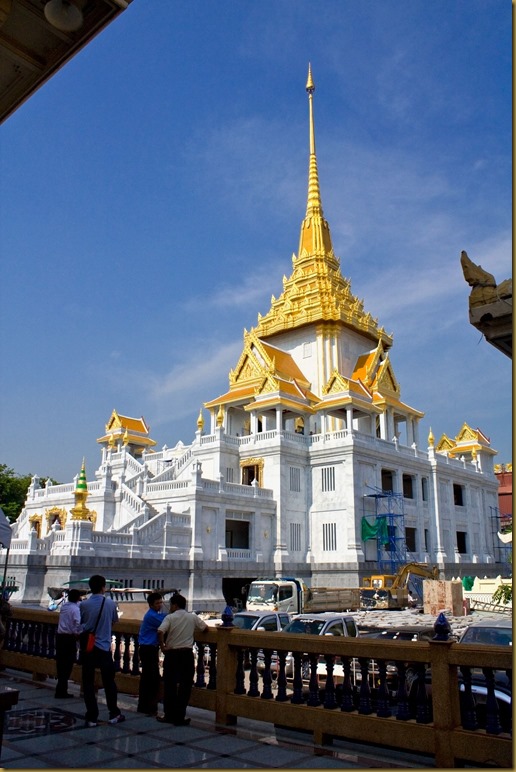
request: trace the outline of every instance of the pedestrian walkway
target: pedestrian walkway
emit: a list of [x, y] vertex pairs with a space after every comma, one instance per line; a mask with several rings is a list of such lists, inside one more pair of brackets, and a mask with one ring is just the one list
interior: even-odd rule
[[54, 699], [55, 680], [36, 682], [14, 670], [0, 671], [0, 685], [19, 689], [19, 702], [6, 716], [0, 766], [7, 769], [38, 768], [140, 768], [144, 769], [185, 768], [213, 769], [218, 768], [368, 768], [391, 769], [436, 767], [431, 757], [335, 740], [333, 746], [314, 746], [310, 735], [276, 727], [271, 724], [240, 719], [237, 727], [220, 727], [215, 724], [212, 712], [194, 708], [187, 709], [192, 724], [183, 728], [159, 723], [155, 719], [136, 712], [137, 697], [119, 694], [119, 705], [126, 718], [126, 722], [113, 726], [108, 724], [103, 691], [99, 690], [100, 720], [105, 722], [94, 728], [86, 728], [84, 718], [84, 704], [77, 685], [70, 684], [71, 699]]

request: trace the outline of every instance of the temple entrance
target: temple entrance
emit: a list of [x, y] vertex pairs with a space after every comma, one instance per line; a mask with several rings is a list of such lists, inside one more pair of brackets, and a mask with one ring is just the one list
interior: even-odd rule
[[238, 610], [244, 610], [250, 583], [256, 579], [256, 577], [247, 577], [241, 578], [227, 577], [222, 579], [222, 591], [227, 604]]

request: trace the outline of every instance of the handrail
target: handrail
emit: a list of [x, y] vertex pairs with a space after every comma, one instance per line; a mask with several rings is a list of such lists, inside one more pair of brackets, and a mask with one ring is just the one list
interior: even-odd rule
[[[508, 701], [502, 713], [496, 699], [495, 671], [505, 671], [512, 679], [512, 652], [510, 647], [465, 645], [446, 641], [414, 642], [247, 631], [236, 628], [215, 627], [197, 636], [197, 662], [191, 705], [213, 711], [217, 724], [235, 724], [239, 716], [311, 731], [315, 742], [322, 745], [339, 736], [358, 741], [375, 743], [434, 755], [437, 767], [448, 768], [468, 762], [512, 768], [511, 712], [512, 697], [508, 686]], [[56, 612], [15, 607], [7, 626], [4, 649], [0, 651], [0, 666], [25, 670], [35, 674], [55, 676], [55, 634], [58, 616]], [[126, 619], [113, 626], [113, 648], [119, 691], [137, 695], [139, 682], [138, 639], [139, 621]], [[474, 681], [479, 671], [486, 697], [483, 714], [474, 702]], [[80, 667], [76, 665], [71, 678], [80, 682]], [[287, 661], [292, 664], [292, 682], [287, 679]], [[411, 677], [415, 688], [406, 691]], [[251, 670], [244, 669], [247, 657]]]

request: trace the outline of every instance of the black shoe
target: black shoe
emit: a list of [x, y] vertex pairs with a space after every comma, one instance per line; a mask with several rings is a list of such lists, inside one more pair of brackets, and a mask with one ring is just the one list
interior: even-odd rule
[[163, 723], [174, 724], [173, 720], [164, 715], [157, 715], [156, 718], [158, 722]]
[[186, 718], [180, 721], [174, 722], [174, 726], [186, 726], [190, 725], [191, 720], [190, 718]]

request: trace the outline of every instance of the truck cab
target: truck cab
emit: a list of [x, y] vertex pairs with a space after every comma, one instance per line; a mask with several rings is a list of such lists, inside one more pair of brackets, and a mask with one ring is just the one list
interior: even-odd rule
[[309, 594], [309, 590], [302, 579], [286, 577], [285, 578], [257, 579], [250, 584], [246, 605], [247, 611], [261, 611], [265, 610], [289, 613], [300, 613], [303, 609]]

